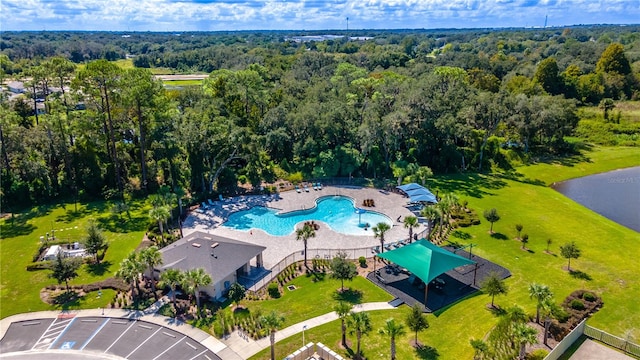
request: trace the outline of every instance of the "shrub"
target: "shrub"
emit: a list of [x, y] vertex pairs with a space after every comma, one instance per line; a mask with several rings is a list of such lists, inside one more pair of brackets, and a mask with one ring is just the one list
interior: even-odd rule
[[585, 305], [584, 304], [581, 300], [575, 299], [571, 301], [570, 306], [572, 309], [579, 310], [583, 310], [585, 309]]
[[45, 270], [50, 269], [51, 265], [51, 262], [49, 261], [42, 261], [40, 262], [36, 262], [32, 264], [27, 265], [26, 270], [29, 271]]
[[597, 298], [594, 294], [589, 292], [585, 292], [583, 295], [583, 299], [586, 301], [592, 302], [596, 300]]
[[541, 360], [545, 359], [549, 352], [544, 349], [537, 349], [535, 350], [529, 354], [527, 354], [526, 359], [529, 360]]
[[278, 284], [274, 283], [270, 283], [268, 286], [268, 290], [267, 288], [269, 295], [273, 298], [278, 298], [280, 297], [280, 293], [279, 289]]
[[366, 267], [366, 258], [364, 256], [360, 256], [358, 260], [361, 267]]

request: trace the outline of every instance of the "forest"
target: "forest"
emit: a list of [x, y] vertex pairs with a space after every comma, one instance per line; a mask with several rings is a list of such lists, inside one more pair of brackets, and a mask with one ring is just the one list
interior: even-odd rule
[[[324, 35], [318, 32], [126, 33], [105, 32], [3, 32], [0, 42], [0, 83], [6, 85], [0, 96], [1, 207], [13, 209], [57, 199], [108, 199], [122, 201], [156, 192], [162, 185], [182, 190], [196, 199], [215, 193], [236, 193], [239, 182], [256, 188], [282, 178], [294, 181], [343, 177], [423, 180], [434, 173], [479, 172], [510, 168], [539, 159], [578, 152], [575, 137], [582, 107], [598, 107], [606, 124], [621, 122], [614, 105], [619, 101], [640, 99], [640, 26], [581, 26], [547, 29], [355, 31], [331, 31], [337, 36], [321, 41], [304, 41], [299, 35]], [[154, 74], [210, 74], [199, 86], [167, 87]], [[15, 97], [8, 85], [16, 80], [24, 84], [24, 94]], [[638, 145], [638, 127], [624, 130], [633, 135], [626, 145]]]

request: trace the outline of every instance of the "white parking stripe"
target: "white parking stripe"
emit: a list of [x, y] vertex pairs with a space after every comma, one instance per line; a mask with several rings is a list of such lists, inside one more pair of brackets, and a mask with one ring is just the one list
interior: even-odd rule
[[195, 359], [206, 352], [207, 351], [209, 350], [206, 349], [200, 353], [192, 358], [188, 360], [193, 360]]
[[164, 354], [174, 347], [179, 343], [187, 337], [185, 336], [183, 336], [183, 337], [168, 348], [160, 354], [153, 359], [154, 360], [158, 359], [159, 358]]
[[99, 328], [94, 331], [94, 332], [85, 342], [80, 348], [79, 350], [82, 351], [88, 344], [102, 329], [109, 321], [109, 319], [106, 319]]
[[53, 342], [52, 341], [49, 347], [50, 350], [53, 346], [54, 346], [58, 339], [62, 337], [62, 336], [68, 329], [73, 323], [76, 318], [74, 317], [58, 334]]
[[162, 327], [159, 327], [158, 329], [145, 340], [138, 345], [132, 352], [128, 354], [125, 358], [127, 358], [130, 356], [137, 350], [142, 346], [157, 333], [161, 330], [162, 330]]
[[113, 347], [118, 340], [123, 337], [126, 333], [132, 326], [136, 324], [137, 321], [133, 321], [121, 335], [103, 352], [105, 353]]

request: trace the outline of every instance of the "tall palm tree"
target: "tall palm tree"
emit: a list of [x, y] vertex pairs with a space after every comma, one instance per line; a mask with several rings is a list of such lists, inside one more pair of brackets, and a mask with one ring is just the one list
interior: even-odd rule
[[409, 229], [409, 242], [411, 243], [413, 240], [413, 229], [418, 227], [419, 226], [418, 219], [416, 216], [406, 216], [403, 221], [404, 225], [404, 227]]
[[366, 335], [368, 333], [372, 330], [371, 322], [370, 318], [366, 312], [351, 312], [347, 322], [348, 322], [348, 327], [352, 329], [352, 333], [355, 332], [357, 341], [356, 354], [356, 359], [361, 359], [360, 347], [362, 335]]
[[172, 295], [173, 306], [175, 311], [177, 311], [176, 304], [176, 294], [177, 286], [183, 283], [184, 274], [178, 269], [170, 268], [161, 273], [160, 278], [161, 282], [161, 286], [167, 286], [171, 289]]
[[174, 188], [174, 193], [177, 200], [179, 212], [179, 216], [182, 217], [182, 212], [183, 214], [182, 208], [183, 206], [182, 201], [186, 194], [186, 192], [183, 187], [177, 186], [175, 187]]
[[271, 360], [275, 360], [275, 334], [277, 330], [281, 327], [284, 322], [284, 317], [273, 311], [268, 314], [260, 318], [260, 321], [270, 332]]
[[135, 296], [134, 285], [138, 290], [138, 295], [140, 295], [140, 291], [138, 283], [139, 274], [144, 270], [144, 266], [142, 262], [141, 263], [138, 256], [136, 252], [132, 252], [120, 263], [120, 267], [116, 272], [115, 276], [122, 279], [131, 285], [131, 295], [133, 299], [136, 295]]
[[373, 227], [374, 237], [380, 240], [381, 248], [381, 252], [384, 252], [384, 244], [385, 240], [384, 237], [385, 233], [391, 229], [390, 225], [386, 224], [388, 223], [381, 222], [377, 224], [377, 225]]
[[351, 313], [352, 305], [344, 301], [340, 301], [334, 306], [334, 310], [338, 316], [341, 321], [342, 339], [342, 344], [345, 348], [347, 347], [346, 340], [346, 322], [347, 316]]
[[435, 221], [441, 218], [442, 214], [438, 207], [432, 206], [425, 206], [421, 211], [421, 215], [426, 218], [427, 217], [429, 230], [427, 238], [431, 239], [430, 238], [432, 232], [435, 224]]
[[195, 296], [198, 316], [199, 316], [200, 312], [200, 300], [199, 293], [200, 287], [204, 287], [209, 285], [212, 281], [211, 276], [205, 272], [206, 271], [202, 268], [188, 270], [184, 275], [183, 282], [183, 289], [184, 289]]
[[165, 244], [163, 223], [168, 219], [170, 215], [169, 210], [167, 206], [161, 205], [163, 206], [155, 206], [151, 209], [149, 213], [149, 217], [156, 221], [157, 221], [161, 235], [162, 243]]
[[517, 323], [514, 327], [514, 339], [516, 343], [520, 345], [519, 356], [519, 360], [524, 360], [526, 356], [526, 346], [537, 342], [537, 330], [529, 326], [524, 323]]
[[305, 223], [302, 228], [296, 230], [296, 240], [300, 241], [301, 240], [303, 242], [304, 246], [304, 264], [307, 269], [309, 269], [307, 263], [307, 251], [308, 239], [316, 236], [315, 231], [313, 227], [309, 224]]
[[546, 301], [553, 297], [553, 293], [551, 291], [548, 287], [549, 286], [533, 283], [529, 287], [529, 295], [531, 299], [535, 299], [537, 301], [536, 310], [536, 323], [540, 324], [540, 311]]
[[140, 252], [140, 261], [144, 263], [148, 267], [149, 273], [149, 279], [151, 283], [152, 289], [154, 296], [157, 300], [156, 288], [155, 285], [154, 268], [159, 265], [163, 263], [162, 255], [159, 250], [157, 246], [152, 246], [145, 249]]
[[391, 360], [396, 360], [396, 345], [395, 341], [396, 337], [401, 336], [405, 334], [404, 326], [400, 323], [396, 323], [394, 319], [392, 318], [386, 320], [384, 327], [379, 329], [379, 334], [389, 336], [391, 341], [390, 349], [391, 355]]

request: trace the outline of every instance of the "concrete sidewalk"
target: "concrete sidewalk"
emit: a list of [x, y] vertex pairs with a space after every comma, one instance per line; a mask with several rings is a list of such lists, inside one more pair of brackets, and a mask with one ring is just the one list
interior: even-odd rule
[[[264, 349], [270, 347], [270, 341], [269, 336], [256, 341], [248, 337], [243, 336], [237, 331], [234, 332], [222, 341], [225, 345], [243, 359], [247, 359]], [[336, 312], [331, 312], [301, 322], [290, 326], [275, 333], [275, 341], [277, 342], [302, 332], [304, 327], [307, 330], [338, 319]], [[375, 302], [355, 305], [352, 310], [355, 312], [396, 309], [387, 302]]]

